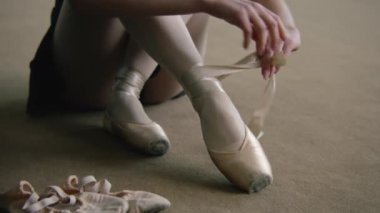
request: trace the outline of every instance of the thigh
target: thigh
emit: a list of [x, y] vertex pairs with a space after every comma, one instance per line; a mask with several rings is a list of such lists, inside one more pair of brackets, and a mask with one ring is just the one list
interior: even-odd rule
[[59, 16], [54, 36], [54, 56], [55, 66], [63, 78], [65, 86], [65, 93], [64, 98], [67, 104], [74, 107], [93, 108], [105, 107], [106, 97], [118, 68], [121, 64], [123, 59], [127, 38], [125, 30], [119, 19], [87, 14], [81, 14], [72, 7], [69, 1], [65, 1]]

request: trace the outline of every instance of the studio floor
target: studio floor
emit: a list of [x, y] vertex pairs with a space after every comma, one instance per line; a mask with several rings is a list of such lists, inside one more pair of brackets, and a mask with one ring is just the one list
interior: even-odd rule
[[[81, 176], [91, 174], [100, 179], [107, 178], [113, 185], [114, 190], [126, 189], [151, 191], [162, 195], [171, 201], [172, 207], [164, 212], [248, 213], [252, 212], [265, 213], [338, 212], [373, 213], [380, 212], [380, 43], [379, 13], [380, 1], [374, 0], [357, 1], [351, 0], [288, 1], [302, 33], [303, 44], [301, 49], [289, 58], [289, 63], [278, 76], [278, 91], [265, 127], [266, 133], [261, 142], [272, 164], [274, 175], [274, 183], [260, 193], [249, 195], [235, 189], [218, 171], [212, 163], [202, 140], [198, 117], [186, 97], [145, 108], [149, 115], [164, 127], [173, 144], [171, 150], [163, 157], [151, 158], [136, 153], [126, 147], [120, 139], [106, 133], [101, 126], [103, 112], [68, 114], [35, 119], [25, 115], [29, 72], [28, 65], [49, 23], [49, 16], [53, 1], [39, 0], [28, 1], [12, 0], [2, 0], [0, 11], [0, 192], [4, 191], [23, 179], [28, 180], [39, 190], [48, 185], [60, 183], [69, 175], [74, 174]], [[206, 63], [213, 64], [231, 63], [248, 53], [241, 48], [241, 32], [222, 21], [211, 19]], [[257, 71], [231, 76], [222, 83], [246, 121], [250, 117], [265, 84]]]

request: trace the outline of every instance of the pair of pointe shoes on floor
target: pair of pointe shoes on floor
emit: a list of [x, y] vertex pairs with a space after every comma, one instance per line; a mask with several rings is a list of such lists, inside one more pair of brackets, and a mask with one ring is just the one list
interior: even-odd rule
[[[104, 119], [104, 126], [108, 131], [117, 135], [124, 139], [131, 146], [144, 153], [151, 155], [164, 155], [170, 147], [169, 139], [161, 127], [156, 123], [150, 120], [145, 123], [123, 122], [114, 111], [114, 110], [120, 102], [126, 102], [123, 99], [141, 104], [138, 99], [141, 90], [145, 81], [139, 72], [131, 69], [119, 75], [116, 79]], [[233, 65], [229, 66], [194, 66], [191, 71], [185, 74], [180, 81], [191, 101], [201, 120], [203, 136], [205, 140], [223, 140], [223, 137], [210, 135], [210, 132], [222, 132], [226, 130], [222, 127], [218, 129], [219, 124], [213, 118], [209, 118], [212, 113], [213, 109], [209, 107], [210, 103], [209, 98], [213, 99], [213, 103], [224, 107], [238, 113], [228, 96], [222, 88], [218, 79], [235, 72], [247, 70], [260, 67], [260, 63], [255, 54], [251, 54]], [[235, 120], [230, 122], [237, 122], [237, 126], [243, 126], [244, 135], [239, 138], [243, 138], [237, 151], [219, 151], [208, 149], [211, 159], [221, 172], [235, 185], [248, 193], [257, 192], [269, 185], [273, 181], [271, 167], [265, 154], [259, 142], [255, 136], [246, 125], [241, 122]], [[261, 128], [266, 113], [270, 104], [270, 100], [265, 100], [264, 109], [257, 113], [258, 119], [254, 119], [252, 128], [256, 135], [260, 137], [262, 133]], [[274, 93], [274, 78], [268, 84], [270, 92]], [[275, 64], [282, 65], [283, 61], [278, 62], [279, 58], [273, 58]], [[223, 124], [220, 126], [234, 126], [234, 123], [227, 125]]]

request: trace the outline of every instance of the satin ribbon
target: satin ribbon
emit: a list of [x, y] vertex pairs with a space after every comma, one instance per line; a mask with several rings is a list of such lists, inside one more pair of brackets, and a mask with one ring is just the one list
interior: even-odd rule
[[[197, 75], [204, 77], [213, 77], [217, 78], [221, 80], [232, 74], [233, 74], [245, 71], [252, 71], [256, 69], [261, 67], [261, 61], [256, 53], [251, 53], [234, 64], [232, 65], [205, 65], [197, 66], [196, 69]], [[268, 81], [262, 96], [259, 102], [258, 108], [254, 110], [253, 114], [248, 126], [253, 133], [259, 140], [263, 135], [263, 130], [264, 122], [274, 98], [276, 87], [276, 80], [274, 74]], [[278, 54], [273, 57], [271, 63], [277, 66], [284, 66], [286, 63], [286, 58], [282, 55]]]
[[[77, 198], [73, 195], [69, 195], [61, 188], [57, 186], [49, 186], [47, 191], [45, 194], [48, 196], [40, 198], [40, 197], [37, 193], [33, 192], [23, 206], [22, 209], [27, 212], [30, 213], [38, 212], [52, 205], [54, 205], [60, 202], [69, 205], [77, 205]], [[71, 190], [75, 189], [79, 192], [94, 192], [104, 194], [110, 194], [111, 187], [111, 183], [106, 179], [98, 181], [92, 176], [84, 176], [79, 182], [77, 176], [70, 176], [66, 184], [68, 189]]]

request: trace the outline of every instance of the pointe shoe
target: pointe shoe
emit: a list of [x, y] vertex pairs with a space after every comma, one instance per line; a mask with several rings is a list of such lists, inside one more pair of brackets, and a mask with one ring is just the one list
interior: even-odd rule
[[[218, 140], [240, 140], [240, 147], [236, 150], [214, 150], [208, 147], [208, 151], [212, 160], [219, 170], [225, 175], [228, 180], [239, 188], [249, 193], [258, 192], [272, 183], [273, 179], [272, 170], [269, 162], [258, 140], [248, 127], [244, 124], [228, 96], [224, 91], [217, 79], [221, 79], [229, 75], [237, 72], [259, 67], [260, 63], [257, 59], [255, 54], [251, 54], [244, 58], [234, 65], [224, 66], [208, 66], [196, 65], [181, 78], [181, 82], [201, 120], [202, 131], [204, 139], [207, 145], [209, 140], [218, 143]], [[259, 138], [263, 135], [262, 128], [263, 123], [274, 95], [275, 87], [275, 80], [274, 78], [269, 81], [260, 106], [259, 110], [255, 111], [254, 116], [249, 125]], [[229, 115], [225, 116], [213, 113], [218, 110]], [[231, 137], [230, 135], [236, 135]]]
[[18, 185], [10, 190], [0, 195], [0, 212], [25, 213], [25, 212], [32, 213], [100, 213], [137, 213], [160, 212], [170, 207], [171, 202], [161, 195], [145, 191], [140, 191], [124, 190], [116, 192], [111, 192], [112, 185], [109, 181], [105, 179], [98, 181], [92, 176], [86, 176], [79, 179], [76, 175], [70, 175], [62, 187], [56, 185], [48, 186], [41, 195], [35, 191], [30, 183], [26, 181], [20, 181]]
[[[137, 150], [145, 154], [158, 156], [166, 153], [170, 147], [170, 142], [162, 127], [153, 121], [151, 121], [145, 113], [139, 99], [140, 92], [145, 82], [144, 78], [140, 72], [135, 70], [130, 69], [120, 73], [116, 78], [116, 81], [112, 89], [103, 122], [105, 129], [123, 139], [131, 146]], [[138, 122], [130, 121], [134, 119], [128, 118], [126, 122], [122, 115], [123, 110], [128, 110], [132, 111], [125, 117], [139, 116], [143, 118], [144, 122]], [[128, 109], [128, 107], [135, 107], [132, 109]]]
[[[213, 150], [208, 147], [209, 154], [212, 160], [219, 170], [228, 180], [239, 188], [249, 193], [257, 192], [270, 185], [273, 179], [271, 167], [265, 154], [259, 142], [245, 124], [239, 119], [233, 119], [229, 120], [221, 118], [221, 116], [215, 116], [217, 121], [211, 119], [210, 115], [213, 111], [212, 107], [215, 100], [209, 101], [210, 98], [217, 99], [217, 105], [222, 106], [223, 110], [228, 110], [237, 113], [236, 109], [216, 79], [200, 79], [198, 85], [193, 85], [190, 94], [192, 103], [201, 120], [202, 132], [206, 145], [210, 140], [214, 140], [216, 145], [218, 141], [227, 138], [232, 138], [225, 135], [229, 130], [224, 128], [233, 128], [238, 132], [238, 126], [242, 126], [241, 137], [232, 137], [235, 141], [241, 138], [241, 142], [237, 141], [240, 145], [237, 151], [227, 151]], [[198, 92], [204, 93], [199, 96], [194, 93]], [[221, 132], [214, 135], [209, 133]], [[201, 87], [205, 90], [202, 92]], [[230, 113], [225, 111], [225, 113]]]
[[159, 156], [163, 155], [167, 152], [170, 147], [169, 140], [161, 126], [154, 122], [147, 124], [121, 123], [116, 122], [112, 120], [108, 114], [106, 114], [103, 121], [104, 126], [109, 132], [114, 134], [120, 137], [126, 141], [130, 145], [134, 148], [146, 154]]
[[243, 143], [238, 151], [234, 152], [216, 152], [209, 149], [208, 151], [212, 160], [217, 167], [224, 175], [227, 179], [241, 189], [250, 193], [254, 192], [258, 192], [264, 188], [272, 183], [273, 179], [271, 167], [267, 158], [259, 142], [256, 138], [246, 126], [246, 135]]

